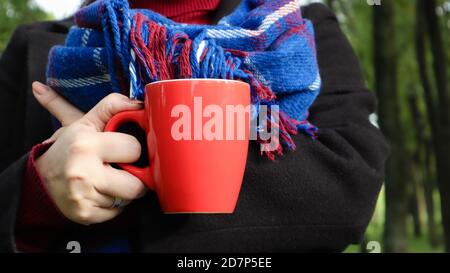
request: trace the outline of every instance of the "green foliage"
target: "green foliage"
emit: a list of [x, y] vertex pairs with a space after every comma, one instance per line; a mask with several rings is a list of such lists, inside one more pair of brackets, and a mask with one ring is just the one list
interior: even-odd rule
[[[431, 129], [429, 125], [421, 80], [419, 76], [419, 70], [416, 53], [416, 24], [417, 20], [416, 11], [416, 0], [395, 0], [396, 22], [396, 36], [397, 44], [392, 44], [397, 50], [398, 70], [397, 74], [400, 110], [399, 114], [406, 131], [406, 142], [408, 157], [412, 158], [414, 154], [418, 152], [419, 145], [417, 135], [420, 130], [428, 141], [431, 137]], [[369, 6], [365, 0], [333, 0], [324, 2], [333, 3], [332, 7], [337, 16], [342, 28], [360, 60], [362, 69], [369, 89], [374, 89], [374, 70], [373, 47], [377, 45], [373, 38], [373, 28], [378, 26], [373, 26], [372, 13], [375, 6]], [[408, 243], [410, 252], [443, 252], [442, 228], [440, 214], [439, 192], [436, 188], [433, 193], [435, 202], [435, 214], [438, 227], [437, 231], [441, 245], [437, 248], [432, 248], [428, 241], [425, 205], [423, 200], [419, 201], [423, 233], [421, 237], [416, 238], [413, 234], [411, 221], [409, 226]], [[384, 195], [382, 194], [379, 199], [374, 217], [368, 228], [366, 236], [366, 241], [379, 241], [383, 247], [384, 215]], [[445, 0], [438, 1], [439, 7], [437, 12], [441, 20], [444, 38], [448, 52], [447, 56], [450, 60], [450, 0]], [[418, 98], [418, 108], [424, 126], [416, 129], [408, 102], [411, 95]], [[432, 59], [430, 47], [427, 41], [427, 67], [432, 68]], [[360, 252], [361, 246], [352, 246], [346, 252]], [[423, 199], [423, 188], [420, 184], [416, 193]], [[420, 176], [421, 169], [414, 169], [411, 164], [411, 171], [416, 175]], [[424, 177], [425, 180], [434, 182], [435, 176]], [[433, 80], [432, 70], [428, 68], [429, 77]], [[435, 90], [435, 83], [431, 80], [431, 87]]]
[[372, 57], [373, 53], [372, 32], [372, 8], [368, 5], [366, 1], [354, 0], [335, 0], [333, 7], [342, 28], [360, 60], [362, 69], [368, 86], [369, 88], [373, 89], [374, 83], [374, 70]]
[[51, 16], [43, 11], [29, 0], [2, 0], [0, 3], [0, 54], [5, 48], [10, 38], [12, 33], [17, 26], [21, 24], [28, 23], [40, 20], [46, 20], [51, 19]]
[[[383, 240], [384, 220], [384, 190], [380, 195], [379, 202], [370, 225], [369, 226], [366, 233], [366, 241], [368, 242], [372, 241], [379, 242], [382, 248], [384, 244]], [[428, 241], [427, 230], [425, 229], [423, 234], [418, 237], [414, 236], [412, 228], [412, 219], [410, 219], [408, 233], [409, 253], [441, 253], [445, 252], [443, 243], [436, 247], [432, 247]], [[345, 251], [345, 253], [360, 253], [363, 246], [357, 245], [350, 245]], [[435, 202], [436, 216], [439, 216], [439, 196], [438, 192], [435, 192]], [[443, 232], [442, 228], [438, 228], [438, 235], [441, 242], [442, 240]]]

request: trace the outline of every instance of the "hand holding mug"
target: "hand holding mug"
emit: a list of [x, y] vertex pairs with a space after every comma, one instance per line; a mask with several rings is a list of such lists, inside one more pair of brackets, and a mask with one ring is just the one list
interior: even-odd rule
[[36, 166], [42, 178], [47, 191], [60, 211], [69, 219], [79, 224], [88, 225], [107, 221], [115, 217], [122, 211], [122, 207], [116, 208], [112, 206], [118, 198], [124, 200], [123, 206], [145, 193], [145, 187], [138, 178], [125, 171], [112, 168], [108, 163], [133, 163], [139, 158], [141, 151], [140, 143], [132, 136], [119, 133], [104, 133], [103, 129], [112, 116], [120, 112], [128, 110], [137, 110], [142, 108], [142, 104], [119, 94], [112, 94], [102, 100], [89, 113], [84, 114], [70, 104], [48, 87], [38, 83], [33, 83], [33, 92], [37, 100], [62, 123], [63, 127], [54, 134], [47, 142], [54, 142], [48, 150], [36, 160]]
[[128, 171], [143, 181], [149, 189], [157, 193], [162, 211], [166, 213], [232, 213], [235, 209], [243, 178], [246, 164], [249, 140], [250, 118], [250, 86], [244, 82], [229, 80], [207, 79], [181, 79], [156, 82], [147, 85], [145, 89], [145, 108], [140, 110], [121, 112], [113, 117], [106, 126], [105, 131], [116, 131], [122, 123], [135, 122], [146, 132], [148, 150], [149, 166], [142, 169], [129, 164], [119, 164], [123, 169]]
[[[145, 191], [144, 182], [147, 187], [157, 193], [162, 210], [167, 213], [230, 213], [234, 211], [240, 190], [246, 164], [248, 144], [248, 135], [243, 138], [229, 139], [200, 138], [196, 139], [197, 129], [195, 120], [202, 124], [211, 119], [222, 121], [224, 138], [230, 129], [240, 131], [238, 124], [224, 125], [225, 115], [218, 119], [222, 110], [224, 115], [229, 106], [247, 109], [243, 114], [244, 120], [240, 125], [246, 132], [249, 119], [250, 91], [248, 84], [236, 81], [210, 80], [178, 80], [154, 83], [147, 86], [145, 106], [142, 110], [142, 104], [117, 94], [111, 94], [85, 115], [72, 106], [48, 87], [37, 83], [33, 85], [34, 94], [38, 101], [58, 119], [64, 127], [48, 140], [55, 143], [37, 160], [36, 165], [52, 198], [62, 213], [74, 222], [87, 225], [107, 221], [117, 216], [123, 209], [112, 207], [117, 197], [128, 202], [142, 196]], [[140, 157], [141, 148], [137, 140], [129, 135], [113, 132], [124, 122], [136, 122], [146, 132], [150, 165], [142, 169], [126, 163], [133, 163]], [[178, 105], [193, 110], [193, 139], [188, 139], [173, 135], [174, 110]], [[196, 108], [199, 100], [205, 104], [199, 117]], [[125, 170], [118, 170], [111, 167], [108, 163], [119, 163]], [[186, 119], [190, 113], [179, 111], [179, 115]], [[216, 133], [221, 122], [215, 124]], [[190, 124], [191, 120], [183, 125]]]

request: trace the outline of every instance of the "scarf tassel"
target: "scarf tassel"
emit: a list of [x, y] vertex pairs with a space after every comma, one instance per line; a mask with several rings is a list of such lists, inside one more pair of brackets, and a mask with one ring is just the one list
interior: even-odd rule
[[[142, 67], [147, 73], [147, 79], [142, 82], [147, 83], [160, 80], [165, 80], [177, 78], [192, 78], [193, 74], [190, 54], [193, 48], [193, 42], [187, 35], [176, 32], [172, 34], [168, 33], [167, 28], [145, 18], [141, 13], [135, 15], [130, 33], [132, 49], [137, 57], [131, 62], [138, 62], [139, 66], [134, 63], [134, 67]], [[214, 43], [210, 43], [202, 52], [199, 65], [203, 70], [218, 63], [224, 66], [220, 69], [216, 68], [214, 76], [224, 75], [227, 80], [237, 78], [246, 82], [251, 86], [253, 104], [271, 105], [275, 103], [276, 95], [270, 88], [259, 81], [255, 75], [249, 70], [240, 68], [241, 62], [240, 58], [248, 58], [248, 53], [237, 50], [222, 50], [230, 55], [228, 58], [222, 54], [213, 54], [219, 51]], [[297, 121], [280, 111], [278, 121], [274, 123], [269, 112], [267, 119], [267, 128], [270, 132], [277, 131], [269, 140], [256, 139], [261, 146], [261, 154], [273, 161], [279, 156], [283, 155], [285, 146], [290, 150], [297, 149], [292, 136], [297, 134], [299, 130], [305, 132], [314, 139], [317, 128], [306, 121]], [[138, 89], [141, 98], [144, 91]], [[143, 38], [148, 36], [148, 42]], [[217, 58], [227, 58], [219, 61]], [[220, 71], [227, 71], [223, 75]]]
[[[165, 27], [145, 18], [146, 17], [139, 13], [134, 16], [133, 25], [130, 32], [132, 48], [136, 55], [140, 66], [144, 68], [148, 75], [146, 82], [150, 82], [178, 78], [192, 78], [192, 70], [190, 62], [190, 54], [192, 47], [192, 40], [185, 34], [175, 33], [171, 39], [166, 27]], [[143, 40], [146, 36], [148, 41]]]

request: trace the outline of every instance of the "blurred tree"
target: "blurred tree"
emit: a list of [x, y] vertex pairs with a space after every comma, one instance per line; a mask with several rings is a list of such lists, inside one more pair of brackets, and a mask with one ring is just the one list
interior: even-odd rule
[[[430, 137], [426, 135], [423, 128], [427, 127], [426, 116], [420, 106], [421, 98], [417, 91], [409, 96], [409, 105], [414, 126], [416, 129], [416, 150], [413, 156], [414, 165], [413, 169], [415, 182], [416, 187], [421, 186], [423, 189], [423, 193], [425, 204], [427, 218], [428, 240], [430, 244], [434, 248], [438, 246], [438, 238], [437, 236], [433, 193], [434, 189], [434, 173], [432, 170], [431, 172], [432, 166], [430, 158], [432, 154], [428, 139]], [[416, 190], [416, 194], [420, 194]]]
[[0, 55], [6, 46], [14, 29], [20, 24], [32, 22], [34, 21], [50, 19], [50, 15], [41, 10], [40, 8], [33, 4], [33, 2], [29, 0], [1, 0], [0, 3]]
[[373, 59], [375, 70], [375, 87], [379, 100], [379, 109], [378, 111], [381, 129], [391, 144], [391, 155], [387, 162], [386, 171], [385, 189], [386, 199], [384, 246], [386, 252], [406, 252], [407, 248], [407, 229], [406, 220], [408, 213], [408, 196], [407, 185], [410, 173], [408, 169], [407, 160], [407, 151], [405, 141], [406, 134], [405, 133], [404, 125], [401, 121], [401, 115], [400, 97], [398, 91], [398, 69], [397, 65], [398, 59], [396, 42], [395, 3], [392, 1], [386, 1], [381, 5], [373, 8], [373, 32], [374, 52]]
[[437, 93], [433, 93], [430, 87], [422, 80], [424, 86], [424, 90], [428, 92], [426, 96], [429, 114], [433, 128], [433, 143], [436, 155], [438, 181], [441, 198], [441, 206], [442, 220], [444, 228], [446, 250], [450, 252], [450, 153], [450, 90], [448, 89], [447, 58], [447, 53], [445, 48], [441, 22], [437, 12], [438, 4], [436, 0], [419, 0], [418, 7], [418, 17], [424, 17], [423, 22], [425, 23], [428, 37], [422, 29], [421, 36], [429, 38], [433, 60], [433, 71], [436, 88]]
[[[426, 36], [425, 23], [422, 11], [423, 10], [421, 1], [417, 1], [416, 41], [416, 53], [420, 78], [427, 110], [427, 114], [429, 123], [433, 132], [437, 132], [437, 119], [432, 91], [427, 64]], [[433, 167], [431, 163], [431, 157], [434, 156], [434, 152], [433, 145], [430, 144], [430, 140], [426, 139], [423, 135], [422, 130], [418, 130], [417, 136], [420, 142], [424, 145], [424, 149], [423, 184], [427, 215], [428, 232], [430, 244], [434, 247], [438, 246], [435, 222], [433, 192], [434, 186], [434, 172], [432, 171]], [[414, 98], [410, 105], [414, 116], [418, 116], [417, 98]], [[421, 120], [416, 120], [416, 128], [423, 128], [425, 123]]]
[[[437, 127], [442, 125], [436, 79], [435, 67], [431, 43], [429, 25], [422, 9], [418, 17], [417, 4], [421, 0], [405, 0], [381, 1], [381, 5], [394, 5], [399, 14], [393, 20], [385, 16], [379, 16], [379, 24], [375, 24], [370, 12], [380, 7], [370, 5], [364, 0], [327, 0], [326, 3], [331, 5], [345, 33], [360, 59], [368, 87], [378, 91], [379, 87], [385, 83], [379, 83], [373, 68], [378, 67], [378, 74], [395, 74], [389, 81], [396, 82], [395, 94], [384, 93], [384, 97], [378, 92], [380, 100], [380, 111], [377, 119], [381, 127], [385, 132], [386, 122], [394, 123], [391, 119], [395, 116], [401, 126], [396, 131], [404, 142], [400, 148], [391, 139], [391, 145], [396, 146], [393, 152], [404, 151], [402, 163], [388, 163], [397, 166], [403, 165], [402, 169], [394, 170], [408, 175], [401, 178], [404, 184], [401, 188], [404, 193], [400, 195], [411, 202], [405, 204], [406, 208], [401, 208], [408, 214], [405, 234], [401, 235], [408, 240], [410, 249], [414, 251], [441, 251], [443, 245], [440, 212], [441, 214], [440, 198], [448, 203], [450, 194], [441, 194], [441, 198], [437, 195], [437, 154], [444, 151], [434, 151], [442, 146], [435, 146]], [[387, 169], [387, 196], [381, 195], [381, 201], [385, 198], [392, 200], [378, 203], [375, 217], [368, 229], [367, 241], [377, 240], [381, 242], [383, 224], [387, 227], [395, 224], [384, 223], [389, 220], [389, 202], [398, 202], [395, 198], [389, 197], [390, 171]], [[445, 64], [445, 56], [450, 63], [450, 11], [450, 0], [435, 0], [437, 15], [435, 20], [441, 29], [437, 31], [444, 42], [441, 64]], [[374, 59], [374, 50], [385, 51], [384, 55], [389, 55], [395, 58], [394, 62], [387, 61], [382, 65]], [[387, 31], [386, 23], [394, 30], [395, 37], [376, 38], [374, 31]], [[396, 104], [397, 112], [392, 111], [394, 116], [383, 115], [386, 111], [384, 104], [388, 99], [395, 101], [387, 103]], [[425, 237], [411, 237], [413, 231], [419, 231], [419, 227]], [[450, 81], [450, 71], [446, 68], [447, 85]], [[389, 249], [390, 242], [385, 242], [384, 246]], [[403, 199], [399, 199], [399, 206], [403, 206]], [[380, 217], [385, 211], [387, 219]], [[395, 69], [388, 66], [395, 63]], [[409, 215], [411, 215], [414, 222], [410, 222]], [[366, 245], [362, 245], [360, 249], [365, 250]], [[423, 228], [419, 226], [422, 221]], [[393, 179], [398, 178], [398, 173]], [[402, 219], [399, 223], [404, 224]]]

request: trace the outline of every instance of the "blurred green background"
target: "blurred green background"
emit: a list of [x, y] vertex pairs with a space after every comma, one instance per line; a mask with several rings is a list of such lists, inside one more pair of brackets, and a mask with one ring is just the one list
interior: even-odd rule
[[0, 3], [0, 54], [5, 48], [8, 42], [13, 30], [20, 24], [32, 22], [40, 20], [45, 20], [53, 18], [51, 15], [45, 12], [39, 7], [30, 1], [24, 0], [1, 0]]
[[[378, 114], [373, 116], [373, 121], [379, 125], [392, 146], [392, 154], [387, 165], [385, 186], [380, 196], [373, 219], [367, 230], [365, 241], [362, 245], [349, 247], [346, 252], [371, 252], [369, 241], [379, 243], [381, 251], [394, 252], [441, 252], [450, 251], [448, 237], [450, 233], [448, 220], [450, 212], [447, 205], [450, 199], [448, 170], [450, 166], [448, 145], [450, 138], [448, 131], [450, 127], [450, 112], [447, 108], [450, 95], [449, 84], [450, 74], [448, 68], [450, 52], [450, 1], [442, 0], [392, 0], [376, 1], [354, 0], [331, 0], [326, 2], [336, 13], [343, 29], [360, 59], [367, 85], [372, 90], [377, 93], [379, 99]], [[448, 230], [447, 242], [444, 229]], [[444, 228], [443, 215], [447, 220]], [[445, 202], [441, 202], [441, 195]]]
[[[368, 228], [364, 244], [349, 247], [345, 252], [439, 252], [450, 251], [450, 93], [449, 86], [450, 72], [448, 68], [450, 53], [450, 1], [446, 0], [329, 0], [313, 2], [325, 2], [336, 14], [342, 28], [359, 57], [368, 88], [376, 92], [379, 98], [379, 111], [370, 118], [375, 125], [379, 126], [391, 143], [392, 154], [387, 165], [385, 186], [380, 196], [373, 219]], [[24, 23], [52, 19], [56, 15], [44, 11], [36, 2], [25, 0], [0, 0], [0, 54], [4, 50], [15, 27]]]

